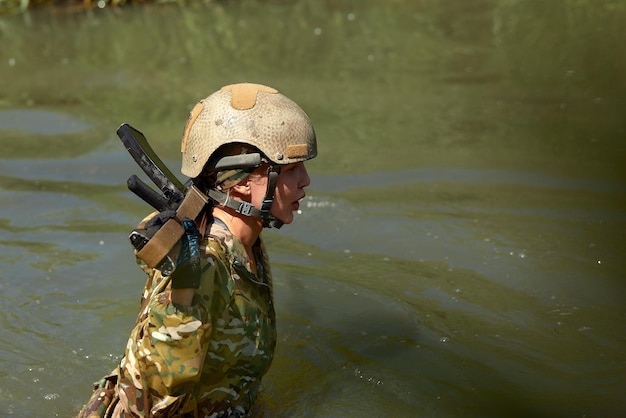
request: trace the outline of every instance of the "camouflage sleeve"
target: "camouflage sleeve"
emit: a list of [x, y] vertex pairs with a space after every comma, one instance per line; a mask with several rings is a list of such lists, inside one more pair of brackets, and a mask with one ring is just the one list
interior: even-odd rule
[[171, 416], [193, 410], [196, 404], [195, 388], [202, 374], [202, 367], [211, 335], [211, 322], [208, 307], [204, 299], [196, 295], [192, 307], [186, 308], [174, 305], [170, 300], [170, 291], [168, 289], [152, 296], [148, 302], [146, 315], [137, 324], [132, 332], [121, 364], [119, 385], [122, 399], [132, 416]]
[[172, 303], [170, 297], [170, 278], [162, 275], [159, 270], [149, 268], [138, 258], [138, 264], [148, 275], [142, 296], [142, 306], [135, 326], [131, 333], [119, 370], [118, 391], [127, 416], [139, 417], [152, 416], [179, 416], [196, 411], [199, 383], [202, 376], [205, 357], [211, 344], [212, 328], [212, 315], [218, 315], [228, 302], [231, 289], [228, 285], [231, 281], [228, 266], [228, 260], [222, 247], [214, 243], [206, 248], [206, 257], [202, 261], [202, 284], [189, 308], [178, 306]]

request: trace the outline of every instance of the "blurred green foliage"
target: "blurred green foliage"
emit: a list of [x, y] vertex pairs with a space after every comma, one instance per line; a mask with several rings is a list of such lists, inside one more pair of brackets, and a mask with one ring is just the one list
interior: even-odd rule
[[115, 7], [136, 3], [154, 3], [183, 2], [186, 0], [0, 0], [0, 15], [20, 13], [37, 8], [45, 6], [54, 8], [59, 11], [68, 12], [73, 12], [84, 11], [96, 8]]

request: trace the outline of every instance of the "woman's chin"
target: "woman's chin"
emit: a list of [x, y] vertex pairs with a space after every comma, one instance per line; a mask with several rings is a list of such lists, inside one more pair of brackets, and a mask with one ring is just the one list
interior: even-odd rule
[[280, 216], [274, 216], [285, 225], [290, 224], [293, 222], [294, 217], [293, 212], [289, 212], [291, 213]]

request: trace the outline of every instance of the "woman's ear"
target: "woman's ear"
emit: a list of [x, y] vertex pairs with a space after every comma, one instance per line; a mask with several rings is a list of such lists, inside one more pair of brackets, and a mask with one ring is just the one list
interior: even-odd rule
[[239, 183], [231, 187], [231, 190], [241, 197], [243, 197], [251, 195], [251, 191], [249, 179], [247, 178], [246, 178]]

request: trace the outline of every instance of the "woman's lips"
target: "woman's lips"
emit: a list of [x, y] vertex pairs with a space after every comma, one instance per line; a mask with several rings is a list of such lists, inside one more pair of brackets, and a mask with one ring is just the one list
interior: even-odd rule
[[298, 210], [300, 205], [299, 202], [305, 197], [304, 195], [297, 200], [291, 204], [292, 208], [292, 211], [296, 211]]

